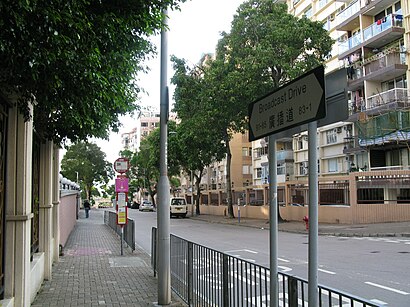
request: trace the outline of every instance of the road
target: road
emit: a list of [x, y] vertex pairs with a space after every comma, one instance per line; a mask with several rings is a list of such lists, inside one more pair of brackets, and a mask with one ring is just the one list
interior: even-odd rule
[[[393, 306], [410, 306], [410, 257], [410, 238], [384, 238], [319, 236], [319, 284], [339, 290], [368, 299], [380, 305]], [[247, 260], [268, 267], [269, 263], [269, 230], [230, 225], [210, 223], [191, 219], [171, 218], [171, 233], [185, 239]], [[279, 252], [279, 270], [307, 279], [308, 269], [308, 235], [279, 232], [278, 248]], [[151, 228], [157, 226], [156, 212], [140, 212], [136, 210], [129, 210], [129, 217], [136, 221], [136, 243], [149, 253], [151, 246]]]

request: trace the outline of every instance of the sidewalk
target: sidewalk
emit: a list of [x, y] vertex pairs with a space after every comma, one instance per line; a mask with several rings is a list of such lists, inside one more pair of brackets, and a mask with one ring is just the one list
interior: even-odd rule
[[[157, 281], [150, 266], [150, 257], [136, 245], [136, 249], [132, 254], [131, 249], [124, 247], [124, 256], [120, 255], [120, 239], [108, 226], [104, 225], [103, 210], [90, 210], [90, 219], [85, 219], [85, 212], [81, 211], [76, 225], [64, 249], [64, 256], [60, 257], [60, 261], [53, 266], [52, 280], [44, 282], [31, 307], [48, 306], [65, 306], [153, 306], [157, 299]], [[173, 306], [186, 306], [173, 297]]]
[[[410, 237], [410, 222], [397, 222], [393, 223], [360, 224], [353, 225], [343, 224], [319, 224], [319, 235], [347, 236], [364, 237], [392, 237], [397, 236]], [[245, 218], [237, 219], [239, 218], [231, 219], [223, 216], [205, 215], [190, 217], [190, 218], [211, 223], [220, 223], [265, 229], [270, 229], [270, 225], [268, 220]], [[290, 222], [285, 221], [278, 224], [278, 231], [295, 233], [308, 234], [303, 221], [297, 222], [294, 221]]]

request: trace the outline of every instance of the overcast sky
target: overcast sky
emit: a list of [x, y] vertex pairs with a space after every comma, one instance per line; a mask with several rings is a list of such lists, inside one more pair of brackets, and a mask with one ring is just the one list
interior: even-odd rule
[[[174, 55], [187, 60], [191, 66], [197, 63], [204, 53], [214, 53], [216, 45], [220, 37], [220, 32], [224, 31], [229, 32], [231, 22], [238, 6], [245, 0], [191, 0], [181, 5], [181, 11], [173, 11], [169, 12], [170, 18], [168, 23], [170, 30], [168, 33], [168, 56]], [[158, 53], [157, 58], [149, 62], [151, 69], [150, 73], [140, 77], [138, 84], [148, 92], [149, 96], [143, 95], [141, 101], [142, 105], [147, 106], [151, 106], [159, 110], [160, 100], [159, 94], [160, 90], [160, 58]], [[129, 117], [125, 117], [121, 119], [123, 126], [118, 134], [111, 133], [109, 141], [104, 141], [98, 140], [97, 143], [107, 155], [107, 161], [114, 162], [118, 157], [118, 153], [121, 149], [121, 141], [120, 137], [121, 133], [127, 132], [135, 127], [135, 120]], [[168, 80], [172, 77], [173, 73], [169, 63], [168, 74]], [[153, 40], [159, 47], [160, 36]]]

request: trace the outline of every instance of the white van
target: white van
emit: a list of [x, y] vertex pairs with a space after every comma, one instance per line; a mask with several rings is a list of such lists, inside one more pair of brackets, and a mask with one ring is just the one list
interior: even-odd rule
[[186, 217], [188, 210], [185, 198], [179, 197], [171, 197], [170, 200], [170, 216], [179, 216]]

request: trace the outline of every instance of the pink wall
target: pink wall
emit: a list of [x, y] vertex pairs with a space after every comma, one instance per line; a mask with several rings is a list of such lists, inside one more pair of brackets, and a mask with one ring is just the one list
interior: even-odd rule
[[76, 223], [77, 215], [77, 208], [76, 204], [77, 200], [77, 191], [68, 192], [64, 191], [60, 197], [59, 212], [60, 236], [60, 244], [64, 247], [70, 234], [74, 227]]

